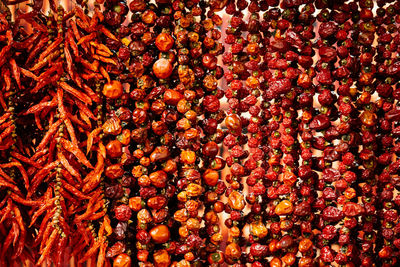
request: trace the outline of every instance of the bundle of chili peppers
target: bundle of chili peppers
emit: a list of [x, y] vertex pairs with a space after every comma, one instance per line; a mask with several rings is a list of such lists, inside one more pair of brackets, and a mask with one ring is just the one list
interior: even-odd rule
[[72, 262], [77, 266], [270, 266], [399, 266], [400, 247], [400, 164], [397, 158], [400, 152], [400, 2], [393, 0], [154, 0], [114, 0], [78, 1], [69, 9], [56, 1], [0, 0], [0, 267], [27, 264], [65, 266]]

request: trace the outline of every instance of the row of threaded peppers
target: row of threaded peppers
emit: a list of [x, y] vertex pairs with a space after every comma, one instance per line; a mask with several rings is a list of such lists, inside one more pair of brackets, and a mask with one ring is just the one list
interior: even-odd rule
[[400, 245], [400, 177], [400, 104], [400, 2], [392, 0], [154, 0], [97, 0], [93, 2], [78, 0], [70, 11], [56, 1], [0, 0], [0, 266], [19, 266], [23, 264], [66, 266], [72, 262], [77, 266], [103, 266], [126, 267], [135, 266], [176, 267], [199, 266], [300, 266], [398, 266]]

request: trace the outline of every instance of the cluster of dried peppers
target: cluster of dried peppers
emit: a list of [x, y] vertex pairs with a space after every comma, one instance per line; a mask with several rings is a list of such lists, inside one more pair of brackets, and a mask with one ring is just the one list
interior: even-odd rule
[[392, 0], [329, 1], [321, 0], [182, 0], [130, 1], [112, 0], [78, 1], [70, 11], [55, 1], [49, 1], [50, 10], [45, 14], [42, 1], [34, 1], [24, 13], [17, 6], [25, 0], [8, 0], [0, 3], [0, 267], [23, 263], [65, 265], [72, 260], [79, 266], [218, 266], [225, 263], [234, 266], [397, 266], [400, 247], [399, 141], [400, 131], [400, 56], [400, 2]]

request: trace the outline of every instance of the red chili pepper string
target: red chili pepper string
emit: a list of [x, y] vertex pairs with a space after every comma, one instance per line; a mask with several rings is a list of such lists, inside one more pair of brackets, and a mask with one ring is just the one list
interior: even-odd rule
[[[3, 70], [7, 69], [3, 75], [5, 86], [2, 87], [2, 96], [7, 97], [7, 104], [2, 97], [2, 113], [1, 120], [2, 133], [0, 138], [0, 142], [4, 147], [3, 152], [4, 158], [8, 158], [8, 163], [1, 163], [1, 182], [3, 190], [7, 190], [2, 192], [7, 195], [7, 205], [1, 211], [2, 215], [1, 220], [2, 226], [9, 230], [7, 237], [3, 240], [4, 244], [2, 248], [1, 261], [5, 265], [12, 260], [16, 261], [20, 261], [24, 260], [25, 243], [27, 235], [27, 228], [22, 217], [21, 210], [24, 210], [23, 206], [35, 206], [37, 202], [23, 199], [21, 190], [25, 190], [29, 188], [29, 178], [24, 166], [18, 160], [27, 159], [20, 154], [17, 146], [17, 127], [15, 109], [16, 94], [22, 89], [21, 82], [20, 70], [15, 59], [11, 58], [8, 62], [4, 62]], [[14, 38], [10, 30], [5, 33], [8, 44], [12, 45]], [[10, 55], [3, 54], [2, 59], [8, 59]], [[9, 69], [13, 70], [11, 77]], [[2, 53], [8, 49], [3, 48]], [[8, 24], [7, 20], [2, 22]]]
[[334, 148], [333, 144], [338, 134], [333, 123], [337, 118], [337, 109], [334, 105], [335, 97], [333, 84], [338, 77], [338, 73], [340, 69], [336, 68], [335, 63], [337, 59], [337, 53], [335, 48], [331, 48], [335, 43], [335, 41], [329, 41], [329, 37], [335, 34], [338, 29], [338, 22], [329, 20], [330, 13], [330, 9], [322, 9], [317, 16], [317, 20], [320, 24], [318, 31], [319, 38], [316, 42], [316, 48], [318, 49], [319, 59], [316, 63], [315, 68], [317, 83], [314, 93], [318, 93], [318, 102], [319, 106], [315, 108], [316, 114], [308, 125], [314, 137], [318, 132], [322, 132], [322, 136], [314, 138], [315, 148], [322, 151], [321, 157], [317, 157], [313, 163], [313, 167], [317, 170], [322, 172], [321, 177], [317, 182], [318, 198], [315, 203], [320, 213], [316, 218], [316, 225], [320, 232], [316, 236], [317, 247], [321, 249], [321, 256], [317, 259], [321, 262], [339, 262], [346, 261], [346, 256], [340, 251], [336, 250], [335, 238], [338, 234], [337, 229], [337, 225], [344, 217], [338, 197], [338, 193], [334, 187], [336, 180], [340, 178], [340, 173], [337, 169], [333, 167], [333, 162], [339, 158], [339, 154]]
[[224, 122], [228, 130], [223, 143], [229, 148], [229, 155], [226, 159], [227, 166], [230, 167], [230, 173], [225, 178], [229, 184], [224, 194], [228, 197], [225, 212], [230, 213], [230, 218], [225, 220], [225, 225], [229, 228], [227, 244], [225, 248], [225, 263], [232, 264], [240, 259], [242, 251], [240, 244], [240, 240], [242, 235], [242, 228], [246, 223], [244, 212], [247, 204], [244, 199], [242, 179], [247, 175], [244, 165], [244, 161], [249, 155], [245, 145], [248, 140], [246, 132], [248, 124], [248, 120], [241, 114], [248, 111], [249, 107], [244, 100], [251, 92], [244, 85], [242, 81], [246, 79], [249, 75], [244, 66], [246, 58], [238, 56], [244, 49], [247, 43], [244, 37], [241, 37], [242, 31], [245, 31], [242, 12], [248, 5], [241, 5], [237, 2], [232, 2], [232, 6], [234, 10], [236, 5], [236, 13], [230, 22], [230, 26], [225, 30], [228, 35], [224, 42], [231, 44], [230, 49], [232, 60], [228, 60], [228, 71], [224, 74], [229, 86], [224, 94], [228, 99], [229, 109]]
[[[378, 37], [377, 53], [382, 56], [377, 57], [376, 72], [377, 81], [376, 90], [379, 98], [375, 102], [377, 112], [380, 111], [385, 114], [382, 118], [376, 117], [376, 131], [382, 134], [370, 145], [375, 152], [379, 144], [384, 149], [376, 153], [376, 169], [378, 173], [377, 181], [378, 187], [381, 191], [377, 192], [378, 196], [377, 202], [382, 206], [382, 213], [378, 214], [378, 220], [380, 227], [377, 234], [377, 238], [382, 240], [382, 245], [377, 248], [378, 254], [382, 261], [384, 266], [392, 266], [398, 264], [398, 259], [394, 256], [399, 250], [399, 239], [394, 236], [399, 226], [397, 221], [398, 215], [398, 209], [395, 208], [399, 198], [395, 188], [396, 183], [393, 174], [395, 164], [393, 160], [396, 156], [396, 144], [395, 139], [390, 133], [397, 133], [392, 127], [396, 127], [388, 119], [388, 113], [392, 112], [396, 113], [397, 106], [395, 101], [398, 97], [396, 92], [398, 88], [394, 86], [397, 80], [392, 74], [397, 71], [398, 62], [394, 57], [394, 53], [397, 49], [397, 44], [391, 41], [399, 38], [394, 22], [390, 17], [390, 13], [393, 12], [391, 5], [385, 8], [381, 4], [376, 11], [377, 16], [373, 19]], [[369, 57], [368, 51], [361, 56], [363, 64]], [[366, 9], [364, 17], [370, 18], [371, 16]], [[386, 71], [387, 75], [381, 75]]]

